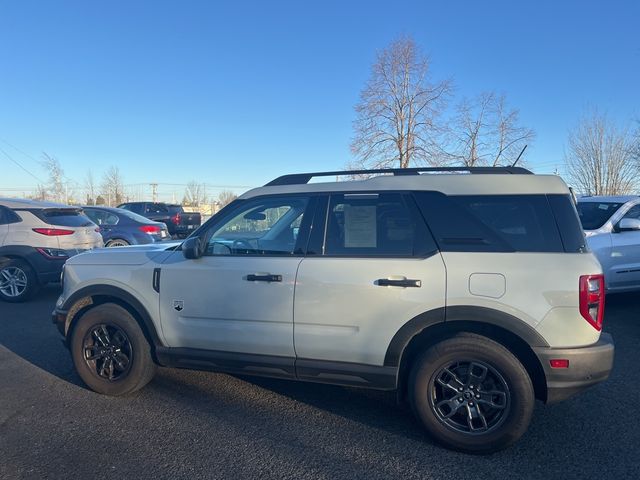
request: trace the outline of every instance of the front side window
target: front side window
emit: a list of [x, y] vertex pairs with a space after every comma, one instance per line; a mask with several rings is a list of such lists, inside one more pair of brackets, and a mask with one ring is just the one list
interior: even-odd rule
[[294, 196], [284, 196], [249, 200], [238, 204], [237, 208], [228, 213], [222, 223], [214, 224], [205, 237], [207, 242], [206, 255], [294, 255], [302, 252], [303, 245], [300, 235], [301, 227], [309, 202], [309, 198]]
[[370, 194], [357, 194], [332, 195], [327, 216], [326, 234], [324, 254], [342, 256], [412, 256], [414, 252], [414, 240], [416, 236], [416, 225], [410, 209], [399, 193], [388, 193]]
[[640, 205], [635, 205], [627, 211], [627, 212], [624, 216], [624, 218], [640, 219]]

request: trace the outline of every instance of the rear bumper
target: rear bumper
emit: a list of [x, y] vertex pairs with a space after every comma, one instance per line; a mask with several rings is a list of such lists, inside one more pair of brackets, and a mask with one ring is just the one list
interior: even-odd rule
[[[575, 348], [546, 348], [538, 347], [533, 349], [540, 361], [545, 373], [547, 389], [546, 403], [550, 404], [564, 400], [608, 378], [613, 365], [614, 353], [614, 343], [610, 334], [602, 333], [599, 340], [596, 344], [585, 347]], [[565, 359], [569, 361], [569, 368], [552, 368], [549, 361], [553, 359]]]

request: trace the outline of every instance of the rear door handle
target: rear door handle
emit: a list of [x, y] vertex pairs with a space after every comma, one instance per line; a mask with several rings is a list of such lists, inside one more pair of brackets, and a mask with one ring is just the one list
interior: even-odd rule
[[379, 279], [374, 282], [375, 285], [380, 286], [390, 286], [403, 287], [405, 288], [410, 287], [421, 288], [421, 280], [415, 279], [396, 279], [382, 278], [384, 279]]
[[276, 282], [282, 282], [282, 275], [266, 274], [248, 274], [245, 278], [245, 280], [250, 281]]

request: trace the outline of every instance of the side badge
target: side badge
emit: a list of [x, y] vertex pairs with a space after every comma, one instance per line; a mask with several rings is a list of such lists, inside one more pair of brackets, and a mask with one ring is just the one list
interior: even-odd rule
[[177, 311], [179, 312], [183, 310], [184, 306], [184, 304], [183, 300], [173, 300], [173, 308]]

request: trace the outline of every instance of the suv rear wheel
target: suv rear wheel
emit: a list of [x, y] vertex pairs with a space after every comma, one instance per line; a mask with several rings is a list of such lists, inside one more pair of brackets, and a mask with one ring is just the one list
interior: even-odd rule
[[511, 352], [498, 343], [480, 335], [470, 334], [461, 334], [456, 337], [441, 341], [424, 352], [413, 365], [409, 383], [409, 395], [413, 411], [433, 438], [449, 448], [470, 453], [489, 453], [503, 449], [515, 442], [524, 434], [530, 422], [535, 401], [532, 383], [525, 368]]
[[116, 396], [124, 395], [135, 391], [146, 385], [155, 375], [155, 365], [152, 358], [150, 346], [137, 322], [127, 310], [118, 304], [106, 303], [89, 310], [80, 318], [73, 331], [70, 345], [73, 361], [77, 371], [87, 386], [98, 393]]
[[8, 302], [12, 302], [16, 303], [25, 301], [35, 294], [39, 288], [38, 280], [35, 273], [29, 264], [22, 260], [18, 259], [11, 259], [7, 262], [0, 265], [0, 299]]

